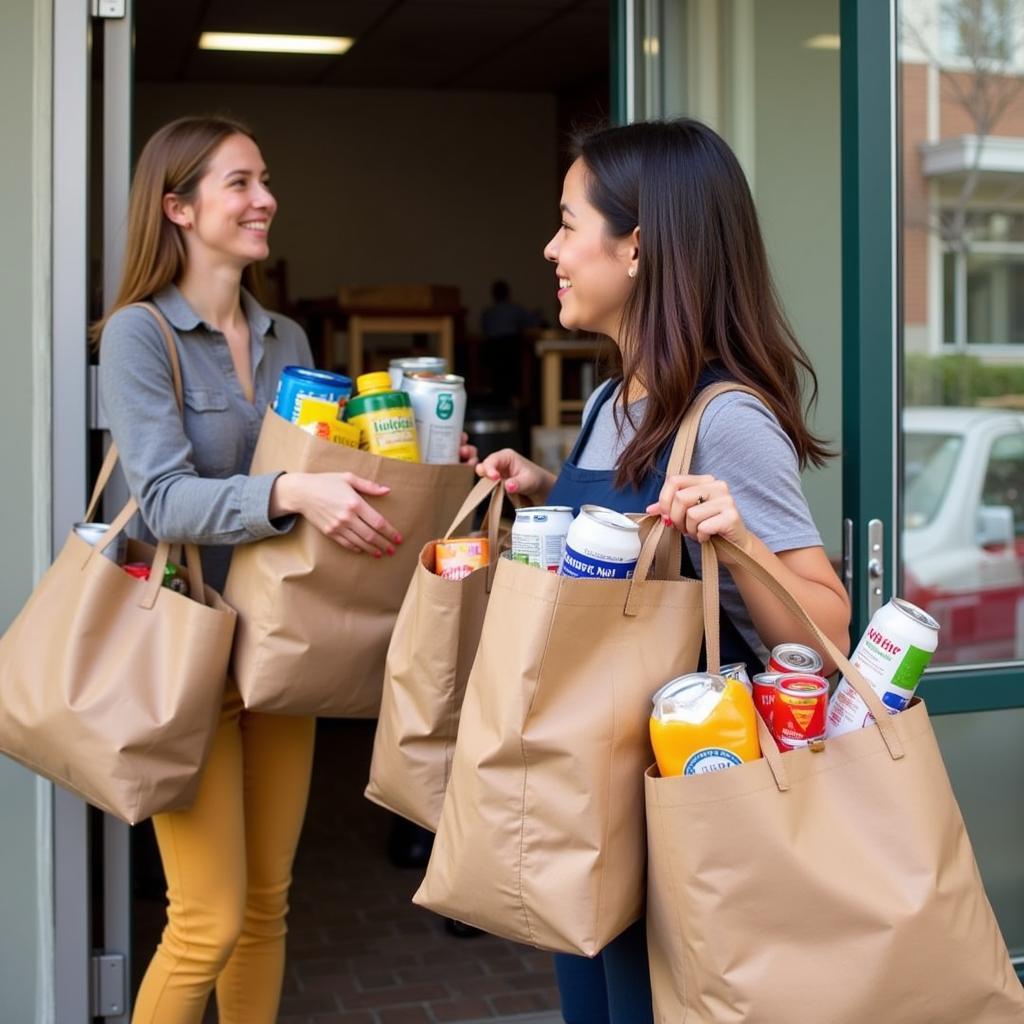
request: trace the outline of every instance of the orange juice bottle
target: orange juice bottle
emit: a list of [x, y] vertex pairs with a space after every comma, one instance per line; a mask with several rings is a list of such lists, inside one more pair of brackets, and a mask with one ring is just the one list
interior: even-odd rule
[[756, 712], [751, 695], [740, 681], [706, 673], [695, 673], [680, 677], [663, 686], [655, 695], [650, 725], [651, 742], [662, 777], [700, 774], [720, 770], [759, 758], [761, 753], [757, 735]]

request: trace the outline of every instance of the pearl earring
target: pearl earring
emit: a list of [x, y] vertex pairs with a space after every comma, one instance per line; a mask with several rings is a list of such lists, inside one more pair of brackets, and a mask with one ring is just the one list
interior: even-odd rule
[[637, 273], [636, 267], [630, 267], [627, 272], [630, 278], [635, 278]]

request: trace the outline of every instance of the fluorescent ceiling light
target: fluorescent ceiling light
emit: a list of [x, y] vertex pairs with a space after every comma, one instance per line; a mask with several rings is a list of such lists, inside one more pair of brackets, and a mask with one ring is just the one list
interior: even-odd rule
[[202, 32], [198, 48], [208, 50], [333, 55], [343, 54], [349, 50], [355, 39], [348, 37], [312, 36], [244, 33]]
[[805, 48], [824, 50], [840, 50], [840, 36], [837, 34], [822, 34], [808, 38], [804, 44]]

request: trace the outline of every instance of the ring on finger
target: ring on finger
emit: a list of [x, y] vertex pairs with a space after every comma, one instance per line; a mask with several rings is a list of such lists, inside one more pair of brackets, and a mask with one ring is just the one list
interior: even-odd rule
[[707, 501], [708, 499], [706, 495], [699, 495], [696, 500], [696, 504], [701, 504]]

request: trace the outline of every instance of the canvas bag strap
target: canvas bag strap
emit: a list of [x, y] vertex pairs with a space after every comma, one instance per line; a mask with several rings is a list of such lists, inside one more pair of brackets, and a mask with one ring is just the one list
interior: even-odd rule
[[[183, 415], [184, 406], [182, 373], [179, 358], [171, 329], [164, 316], [153, 303], [131, 303], [147, 311], [156, 321], [163, 337], [171, 368], [174, 392], [179, 413]], [[148, 581], [140, 603], [141, 607], [152, 608], [159, 593], [169, 556], [170, 545], [161, 541], [157, 546]], [[195, 544], [185, 544], [185, 548], [191, 598], [201, 603], [207, 603], [199, 550]], [[112, 444], [108, 450], [96, 481], [86, 514], [86, 521], [90, 521], [98, 506], [100, 496], [108, 483], [118, 459], [116, 445]], [[132, 497], [114, 519], [101, 544], [94, 551], [101, 552], [118, 537], [138, 510], [137, 502]]]
[[[702, 418], [709, 404], [715, 399], [726, 393], [737, 392], [749, 394], [763, 402], [763, 397], [755, 390], [745, 385], [725, 381], [710, 385], [701, 390], [683, 418], [667, 463], [666, 476], [689, 474]], [[658, 553], [655, 566], [655, 577], [661, 579], [672, 578], [671, 574], [677, 571], [681, 562], [682, 534], [677, 530], [671, 530]]]
[[731, 558], [771, 591], [812, 633], [823, 650], [827, 652], [837, 665], [845, 678], [863, 700], [875, 718], [881, 737], [892, 759], [897, 760], [905, 756], [902, 742], [899, 737], [893, 719], [877, 694], [859, 671], [820, 628], [797, 600], [776, 578], [773, 572], [759, 557], [748, 553], [724, 538], [716, 537], [711, 541], [717, 549], [728, 553]]
[[498, 562], [498, 540], [503, 500], [506, 492], [503, 481], [481, 478], [475, 485], [456, 514], [444, 536], [447, 541], [468, 516], [489, 496], [490, 500], [487, 513], [488, 559], [486, 582], [486, 591], [490, 593]]

